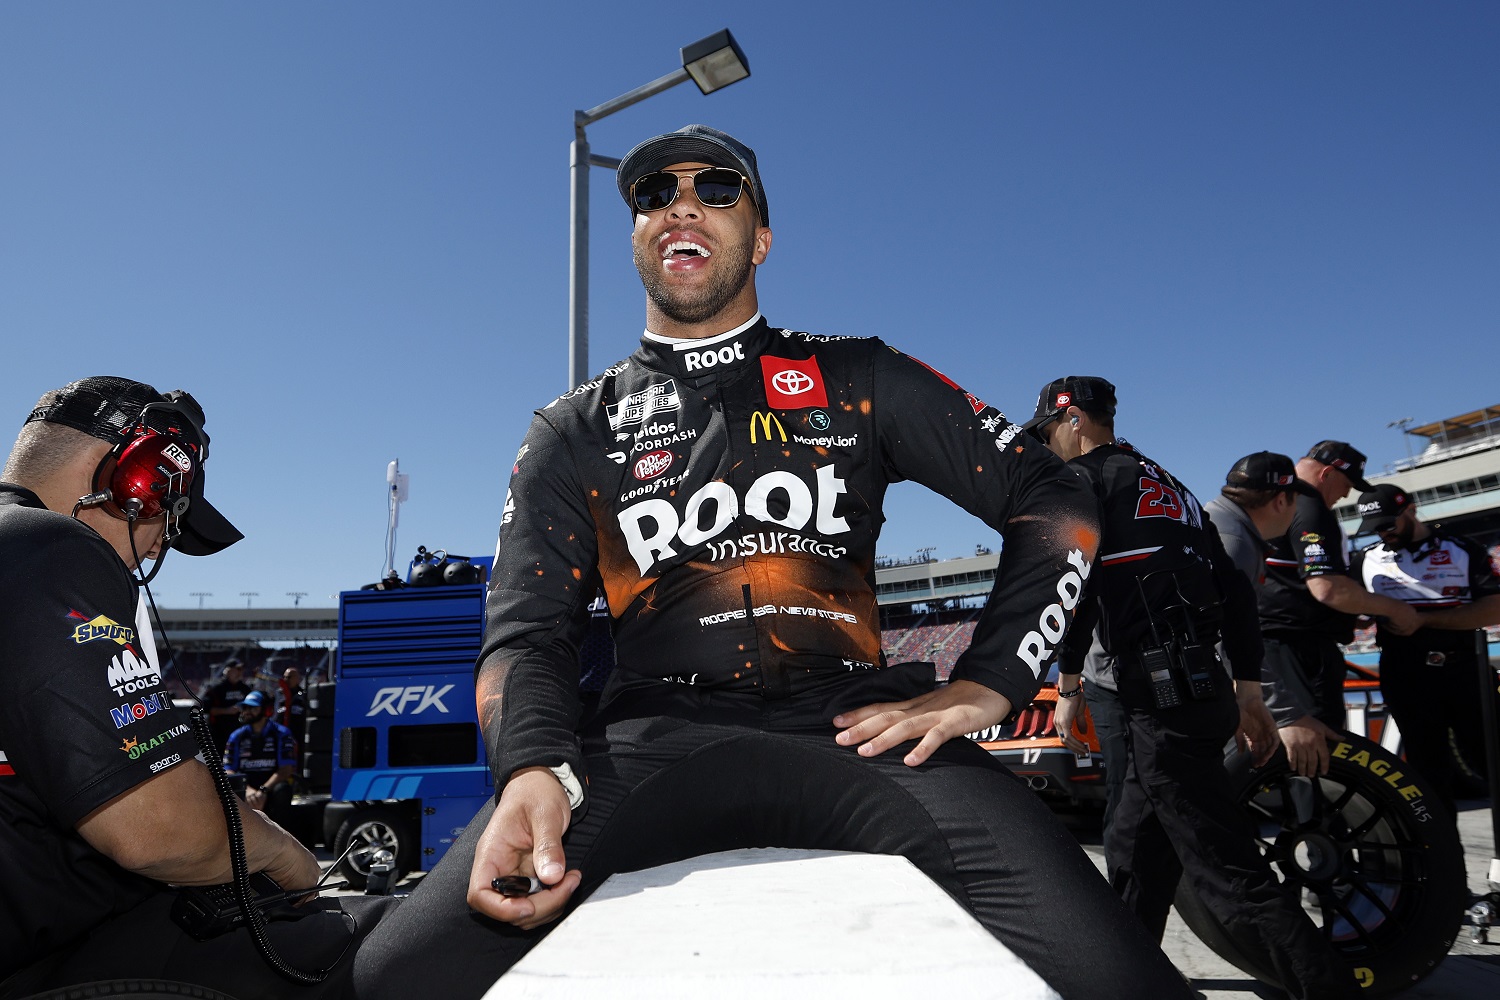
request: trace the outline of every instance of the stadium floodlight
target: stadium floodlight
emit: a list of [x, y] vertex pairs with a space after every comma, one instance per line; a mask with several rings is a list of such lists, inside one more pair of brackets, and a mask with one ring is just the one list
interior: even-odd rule
[[621, 162], [616, 158], [592, 154], [586, 137], [585, 126], [691, 79], [705, 95], [749, 77], [748, 60], [727, 28], [680, 49], [681, 67], [666, 75], [593, 108], [574, 112], [575, 138], [570, 147], [570, 223], [569, 389], [588, 379], [588, 292], [589, 170], [591, 165], [616, 170]]

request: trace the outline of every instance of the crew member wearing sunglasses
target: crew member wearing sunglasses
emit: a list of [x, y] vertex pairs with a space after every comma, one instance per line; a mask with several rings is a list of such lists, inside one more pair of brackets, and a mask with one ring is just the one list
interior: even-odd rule
[[[476, 693], [499, 802], [485, 809], [402, 908], [376, 931], [400, 948], [367, 947], [357, 977], [361, 997], [478, 997], [559, 918], [611, 875], [737, 848], [776, 846], [905, 855], [1064, 997], [1188, 997], [1184, 983], [1039, 799], [964, 735], [998, 723], [1033, 697], [1094, 563], [1099, 529], [1097, 504], [1078, 478], [992, 407], [927, 366], [874, 339], [817, 336], [771, 326], [760, 314], [755, 278], [773, 246], [767, 198], [753, 151], [726, 133], [695, 124], [643, 142], [622, 159], [618, 182], [633, 219], [632, 251], [646, 291], [645, 332], [636, 353], [538, 410], [514, 465], [487, 606]], [[1004, 535], [1004, 557], [971, 644], [940, 688], [931, 663], [888, 664], [881, 649], [873, 564], [886, 487], [907, 478], [939, 491]], [[579, 649], [601, 589], [611, 614], [616, 666], [595, 715], [580, 724]], [[1089, 948], [1057, 957], [1054, 944], [1079, 926], [1090, 928]]]

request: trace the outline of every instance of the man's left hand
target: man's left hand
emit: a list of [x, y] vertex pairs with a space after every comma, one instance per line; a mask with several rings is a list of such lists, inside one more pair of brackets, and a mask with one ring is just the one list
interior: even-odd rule
[[981, 730], [998, 723], [1011, 712], [1011, 703], [1002, 695], [976, 682], [959, 680], [917, 698], [895, 703], [878, 703], [838, 715], [831, 722], [842, 729], [835, 741], [844, 746], [859, 744], [857, 753], [870, 758], [909, 740], [921, 739], [902, 761], [913, 768], [923, 763], [947, 740]]

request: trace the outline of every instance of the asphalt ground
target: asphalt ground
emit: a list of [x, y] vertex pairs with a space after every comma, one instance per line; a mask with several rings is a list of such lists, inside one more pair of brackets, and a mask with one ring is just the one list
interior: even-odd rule
[[[1500, 925], [1492, 929], [1485, 944], [1472, 941], [1470, 920], [1466, 916], [1465, 925], [1443, 964], [1400, 995], [1411, 1000], [1487, 1000], [1500, 996]], [[1162, 947], [1179, 971], [1190, 979], [1202, 1000], [1274, 1000], [1285, 995], [1278, 990], [1266, 987], [1212, 952], [1173, 911], [1169, 919]], [[1477, 896], [1500, 888], [1486, 883], [1491, 859], [1495, 855], [1488, 801], [1460, 802], [1459, 829], [1464, 850], [1470, 892]], [[1065, 821], [1102, 873], [1105, 866], [1097, 811], [1065, 815]], [[420, 874], [406, 878], [397, 888], [397, 894], [409, 892], [421, 878]], [[334, 857], [321, 848], [317, 853], [326, 870]]]

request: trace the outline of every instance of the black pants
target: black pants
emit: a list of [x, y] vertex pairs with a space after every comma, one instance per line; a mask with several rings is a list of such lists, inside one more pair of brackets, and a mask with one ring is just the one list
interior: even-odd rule
[[[1176, 998], [1190, 995], [1164, 955], [1128, 915], [1073, 839], [1029, 790], [971, 741], [953, 739], [919, 769], [900, 763], [910, 744], [869, 760], [835, 744], [828, 720], [839, 710], [902, 694], [868, 687], [837, 704], [770, 702], [683, 687], [651, 693], [651, 716], [609, 707], [585, 735], [589, 805], [564, 837], [568, 865], [584, 872], [579, 901], [615, 872], [639, 870], [704, 854], [749, 847], [780, 847], [853, 851], [906, 856], [1066, 998]], [[443, 860], [360, 953], [354, 979], [361, 1000], [418, 996], [477, 998], [551, 928], [525, 933], [473, 915], [464, 901], [477, 837], [493, 813], [493, 804], [482, 811]], [[642, 927], [641, 947], [649, 953], [652, 928]]]
[[176, 894], [165, 890], [95, 928], [84, 940], [20, 972], [0, 986], [0, 998], [7, 1000], [50, 989], [94, 981], [118, 979], [163, 979], [212, 988], [241, 1000], [336, 1000], [347, 993], [356, 948], [398, 901], [392, 897], [346, 897], [322, 899], [307, 907], [308, 915], [295, 921], [271, 921], [267, 933], [281, 959], [305, 973], [332, 969], [324, 983], [310, 987], [294, 984], [271, 969], [263, 960], [244, 928], [200, 943], [174, 925], [169, 915]]
[[1238, 707], [1226, 681], [1214, 701], [1188, 702], [1171, 709], [1156, 709], [1143, 678], [1128, 677], [1122, 664], [1119, 697], [1128, 714], [1131, 743], [1130, 762], [1120, 804], [1105, 835], [1106, 856], [1111, 883], [1151, 934], [1160, 941], [1179, 878], [1185, 874], [1210, 912], [1252, 953], [1268, 955], [1279, 978], [1293, 997], [1336, 997], [1352, 991], [1353, 984], [1296, 898], [1284, 891], [1255, 844], [1249, 817], [1230, 793], [1222, 753], [1238, 725]]
[[1086, 694], [1089, 710], [1100, 746], [1105, 770], [1106, 803], [1102, 827], [1107, 831], [1110, 827], [1122, 796], [1129, 768], [1130, 738], [1127, 714], [1117, 691], [1092, 684]]
[[1451, 741], [1465, 749], [1477, 765], [1484, 766], [1482, 708], [1477, 659], [1473, 649], [1442, 652], [1419, 649], [1383, 650], [1380, 659], [1380, 681], [1383, 698], [1402, 735], [1404, 757], [1427, 781], [1454, 817], [1457, 774]]
[[[1310, 703], [1312, 716], [1336, 730], [1345, 730], [1346, 714], [1343, 692], [1343, 685], [1347, 670], [1344, 654], [1335, 640], [1311, 634], [1276, 633], [1264, 635], [1265, 658], [1264, 671], [1279, 676], [1288, 687], [1301, 687], [1301, 699]], [[1278, 724], [1283, 722], [1278, 714]]]

